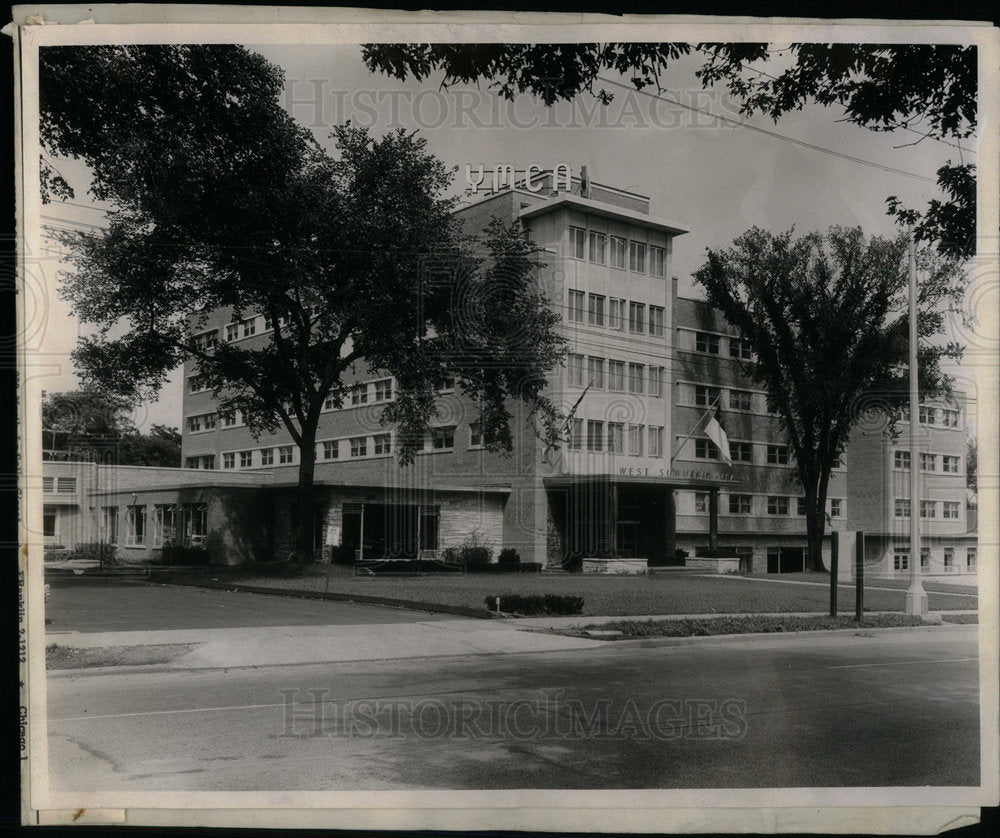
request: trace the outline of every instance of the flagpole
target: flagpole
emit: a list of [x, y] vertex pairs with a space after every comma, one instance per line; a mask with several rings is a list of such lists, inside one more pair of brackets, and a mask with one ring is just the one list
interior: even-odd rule
[[670, 459], [670, 466], [686, 444], [697, 431], [702, 423], [711, 413], [717, 407], [722, 395], [721, 388], [715, 399], [706, 412], [699, 420], [682, 442]]

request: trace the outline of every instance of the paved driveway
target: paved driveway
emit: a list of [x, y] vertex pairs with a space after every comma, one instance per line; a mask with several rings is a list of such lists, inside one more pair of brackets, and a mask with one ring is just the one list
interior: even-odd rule
[[141, 631], [309, 625], [345, 625], [410, 622], [455, 619], [451, 616], [353, 603], [302, 599], [290, 597], [147, 583], [142, 581], [67, 577], [50, 579], [51, 595], [46, 607], [47, 633], [82, 632]]

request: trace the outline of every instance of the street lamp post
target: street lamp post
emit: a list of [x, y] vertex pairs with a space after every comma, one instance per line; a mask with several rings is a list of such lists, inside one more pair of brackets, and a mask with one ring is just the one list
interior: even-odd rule
[[917, 350], [918, 346], [917, 311], [917, 286], [914, 236], [911, 228], [909, 245], [909, 393], [910, 487], [910, 585], [906, 594], [906, 615], [923, 616], [928, 612], [928, 599], [922, 585], [920, 522], [920, 459], [918, 451], [919, 395]]

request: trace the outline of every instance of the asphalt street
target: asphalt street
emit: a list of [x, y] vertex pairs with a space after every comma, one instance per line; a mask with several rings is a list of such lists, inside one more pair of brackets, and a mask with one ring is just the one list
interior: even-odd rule
[[599, 648], [529, 654], [486, 655], [205, 670], [76, 670], [51, 673], [48, 680], [49, 767], [53, 790], [251, 790], [593, 788], [660, 788], [930, 786], [979, 785], [979, 703], [976, 625], [903, 632], [808, 635], [646, 647], [609, 643]]

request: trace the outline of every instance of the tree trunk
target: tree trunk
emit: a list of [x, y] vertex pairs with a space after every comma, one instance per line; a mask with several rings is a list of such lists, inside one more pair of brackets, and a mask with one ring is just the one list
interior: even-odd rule
[[304, 429], [301, 436], [300, 448], [300, 460], [295, 505], [292, 515], [293, 533], [292, 560], [302, 562], [312, 561], [314, 557], [313, 538], [313, 492], [316, 455], [315, 446], [316, 429], [307, 431]]
[[825, 572], [822, 555], [822, 550], [826, 519], [826, 500], [828, 481], [828, 474], [821, 477], [813, 492], [806, 488], [807, 502], [807, 551], [806, 568], [811, 571]]

